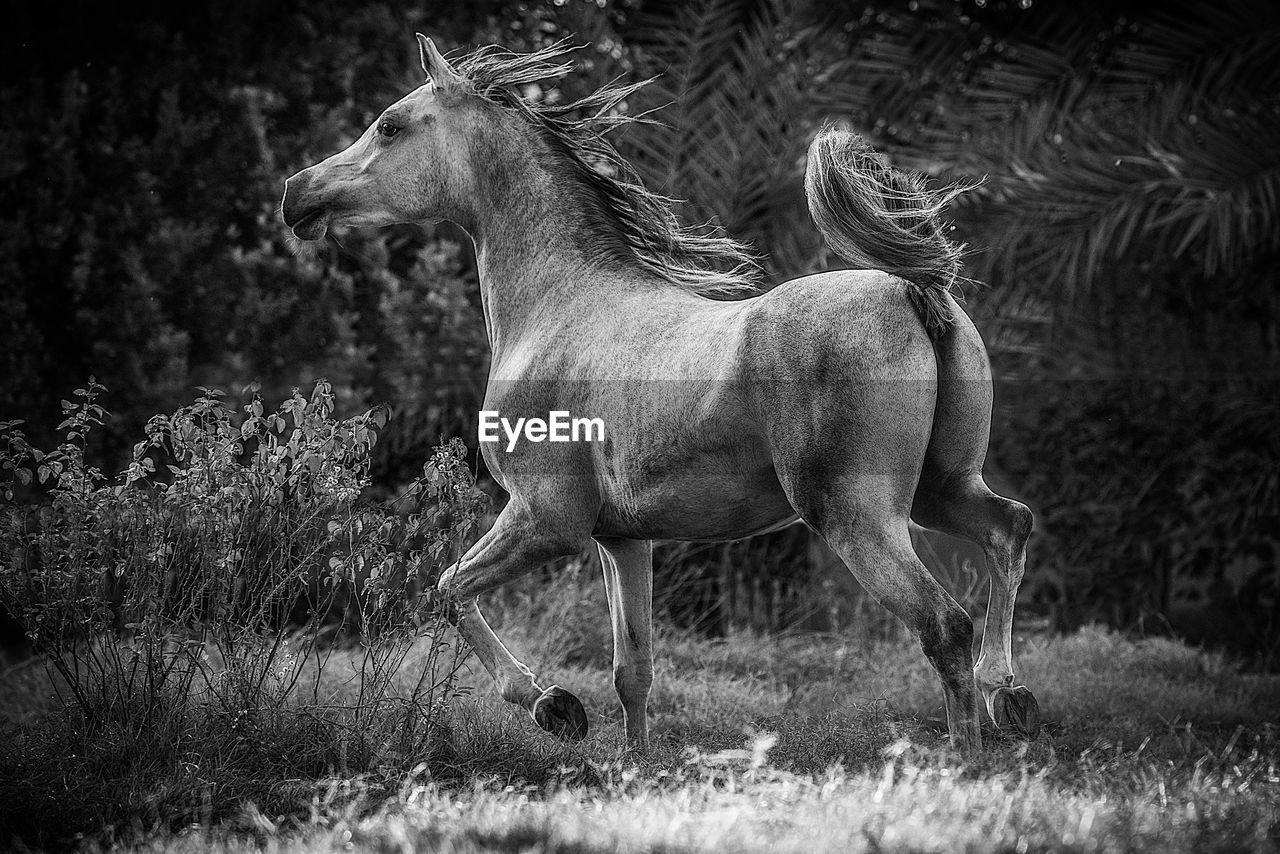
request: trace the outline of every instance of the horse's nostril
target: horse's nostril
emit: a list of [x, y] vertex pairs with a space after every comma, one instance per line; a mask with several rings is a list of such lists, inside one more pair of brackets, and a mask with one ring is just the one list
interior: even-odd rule
[[284, 223], [291, 227], [306, 214], [306, 199], [309, 181], [308, 170], [303, 170], [287, 179], [284, 186], [284, 192], [281, 204], [281, 213]]
[[281, 214], [284, 224], [291, 229], [296, 237], [303, 240], [314, 240], [322, 238], [328, 229], [329, 215], [326, 205], [316, 198], [316, 194], [305, 191], [298, 191], [287, 183], [286, 190], [281, 207]]

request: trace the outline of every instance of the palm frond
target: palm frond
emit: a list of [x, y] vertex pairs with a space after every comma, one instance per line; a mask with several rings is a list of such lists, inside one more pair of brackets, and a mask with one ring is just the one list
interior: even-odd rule
[[[1280, 236], [1275, 227], [1280, 186], [1280, 164], [1268, 143], [1280, 134], [1280, 115], [1232, 116], [1179, 86], [1150, 101], [1144, 121], [1127, 120], [1106, 131], [1094, 121], [1059, 122], [1046, 107], [968, 150], [967, 167], [985, 171], [992, 177], [978, 191], [1001, 238], [992, 255], [1020, 256], [1026, 270], [1048, 278], [1069, 300], [1087, 293], [1103, 265], [1137, 257], [1173, 260], [1195, 267], [1203, 276], [1234, 275], [1249, 266], [1252, 259], [1280, 249]], [[1196, 121], [1169, 122], [1169, 114], [1197, 117]]]
[[670, 195], [686, 199], [681, 211], [689, 221], [717, 221], [730, 233], [770, 254], [773, 272], [792, 273], [811, 268], [819, 240], [816, 232], [793, 227], [806, 216], [802, 196], [803, 154], [809, 134], [820, 120], [806, 91], [804, 49], [790, 28], [785, 1], [739, 2], [704, 0], [683, 6], [665, 17], [644, 19], [635, 40], [645, 46], [641, 62], [644, 73], [660, 75], [648, 94], [648, 105], [671, 104], [656, 114], [669, 127], [637, 128], [628, 136], [626, 148], [646, 180]]
[[1280, 18], [1276, 4], [1267, 0], [1239, 0], [1225, 3], [1178, 3], [1156, 10], [1149, 18], [1124, 24], [1128, 36], [1104, 74], [1104, 86], [1110, 95], [1127, 100], [1144, 99], [1155, 85], [1187, 83], [1204, 98], [1243, 92], [1275, 95], [1280, 86]]
[[[991, 250], [979, 263], [988, 271], [1012, 271], [1020, 279], [1040, 280], [1042, 293], [1057, 292], [1068, 303], [1087, 292], [1103, 266], [1123, 262], [1168, 262], [1189, 267], [1205, 276], [1234, 275], [1277, 247], [1277, 158], [1273, 151], [1280, 127], [1280, 49], [1274, 3], [1247, 2], [1212, 7], [1178, 1], [1143, 19], [1073, 15], [1053, 10], [1028, 18], [1006, 37], [955, 57], [956, 27], [905, 27], [894, 37], [865, 40], [851, 52], [846, 74], [860, 79], [839, 89], [843, 97], [863, 100], [856, 109], [879, 119], [869, 130], [900, 163], [932, 174], [988, 176], [988, 182], [966, 203], [979, 205]], [[905, 72], [898, 57], [905, 49], [921, 59]]]

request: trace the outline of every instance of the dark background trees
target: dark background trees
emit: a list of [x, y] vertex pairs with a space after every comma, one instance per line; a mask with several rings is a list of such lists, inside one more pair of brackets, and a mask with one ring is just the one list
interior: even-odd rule
[[[1280, 253], [1280, 16], [1269, 2], [1056, 4], [1018, 0], [826, 3], [772, 0], [477, 2], [451, 6], [277, 2], [138, 4], [121, 13], [93, 3], [16, 5], [0, 47], [0, 419], [25, 418], [36, 437], [56, 425], [57, 401], [91, 372], [106, 383], [116, 417], [98, 453], [116, 469], [148, 414], [184, 403], [196, 384], [237, 390], [257, 381], [269, 400], [325, 375], [351, 410], [386, 401], [397, 410], [381, 447], [378, 480], [388, 487], [409, 477], [441, 435], [471, 438], [487, 358], [468, 240], [452, 226], [347, 233], [313, 251], [297, 252], [275, 216], [283, 177], [340, 147], [419, 78], [411, 32], [422, 29], [454, 49], [495, 41], [523, 51], [567, 35], [588, 44], [560, 94], [568, 98], [617, 75], [659, 77], [627, 109], [659, 108], [663, 125], [631, 126], [615, 140], [652, 186], [682, 200], [681, 214], [754, 242], [779, 279], [831, 265], [807, 219], [800, 183], [807, 140], [824, 121], [848, 122], [896, 160], [940, 180], [985, 178], [955, 209], [956, 236], [970, 244], [968, 307], [990, 343], [1000, 380], [992, 465], [999, 480], [1034, 506], [1040, 519], [1025, 596], [1066, 627], [1091, 618], [1220, 641], [1269, 664], [1280, 642], [1280, 465], [1275, 433], [1280, 345], [1276, 268]], [[810, 562], [803, 541], [790, 536], [721, 551], [720, 566], [691, 554], [682, 577], [734, 579], [725, 567], [767, 563], [787, 585]]]

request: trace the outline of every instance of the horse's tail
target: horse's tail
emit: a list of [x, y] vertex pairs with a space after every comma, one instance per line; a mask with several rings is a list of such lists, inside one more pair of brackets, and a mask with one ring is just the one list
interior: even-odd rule
[[913, 304], [931, 338], [938, 339], [950, 329], [954, 319], [947, 294], [960, 272], [963, 248], [944, 237], [945, 223], [940, 216], [947, 205], [968, 187], [952, 186], [939, 191], [929, 191], [920, 175], [896, 170], [857, 134], [827, 126], [816, 136], [809, 148], [805, 187], [810, 213], [831, 250], [859, 268], [879, 269], [906, 279]]

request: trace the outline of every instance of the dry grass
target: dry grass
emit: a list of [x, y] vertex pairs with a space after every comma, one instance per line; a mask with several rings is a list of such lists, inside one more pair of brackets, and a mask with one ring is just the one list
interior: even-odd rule
[[[1274, 806], [1266, 803], [1265, 796], [1180, 789], [1159, 798], [1115, 798], [1092, 792], [1063, 792], [1040, 774], [1002, 774], [973, 779], [917, 756], [908, 764], [886, 764], [879, 773], [804, 778], [769, 770], [744, 774], [731, 785], [691, 781], [674, 790], [634, 787], [632, 791], [586, 792], [564, 788], [549, 795], [491, 791], [449, 792], [429, 785], [410, 788], [403, 797], [372, 816], [317, 823], [280, 842], [280, 851], [425, 851], [572, 852], [605, 851], [705, 852], [1012, 851], [1160, 851], [1265, 850], [1274, 842], [1260, 816], [1274, 817]], [[204, 834], [150, 841], [141, 850], [207, 850], [213, 840]], [[229, 851], [250, 850], [252, 837], [220, 841]], [[249, 817], [263, 838], [271, 836], [270, 824], [259, 816]]]

